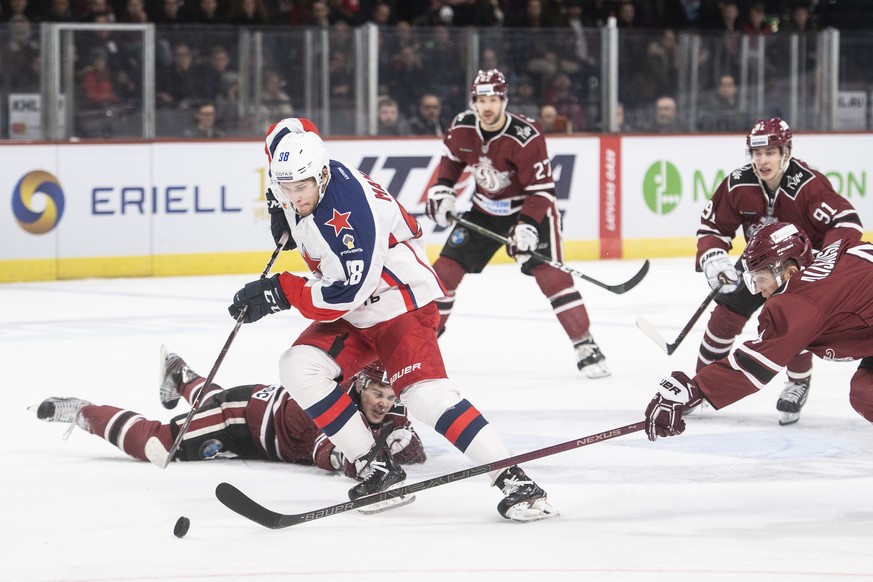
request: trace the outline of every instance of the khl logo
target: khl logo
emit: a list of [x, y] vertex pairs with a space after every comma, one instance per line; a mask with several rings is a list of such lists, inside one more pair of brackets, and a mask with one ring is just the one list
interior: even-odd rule
[[57, 179], [51, 174], [44, 171], [38, 170], [30, 172], [22, 177], [13, 189], [12, 204], [13, 214], [20, 227], [31, 234], [45, 234], [54, 228], [62, 218], [65, 202], [63, 191]]
[[681, 177], [676, 167], [670, 162], [664, 160], [653, 163], [645, 174], [643, 184], [643, 193], [646, 204], [655, 214], [666, 215], [673, 211], [679, 204], [681, 200], [682, 185]]

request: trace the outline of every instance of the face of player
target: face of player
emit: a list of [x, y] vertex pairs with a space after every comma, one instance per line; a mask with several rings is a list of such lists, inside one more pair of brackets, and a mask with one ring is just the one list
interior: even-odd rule
[[480, 122], [481, 128], [487, 131], [495, 131], [501, 128], [505, 122], [505, 115], [503, 107], [503, 99], [497, 95], [476, 96], [474, 105], [477, 111]]
[[752, 294], [760, 293], [765, 299], [770, 297], [779, 287], [797, 271], [794, 265], [790, 264], [787, 268], [778, 264], [765, 267], [752, 271], [743, 272], [744, 283]]
[[366, 385], [361, 391], [361, 407], [364, 414], [368, 421], [373, 424], [379, 424], [384, 421], [386, 415], [394, 405], [397, 399], [390, 385], [380, 383], [373, 380], [367, 380]]
[[772, 146], [767, 147], [753, 148], [751, 152], [752, 163], [757, 173], [770, 189], [774, 190], [778, 187], [784, 172], [784, 167], [788, 154], [787, 148], [784, 154], [780, 147]]
[[309, 178], [303, 180], [279, 183], [283, 193], [298, 214], [303, 217], [307, 216], [313, 213], [320, 200], [320, 190], [315, 178]]

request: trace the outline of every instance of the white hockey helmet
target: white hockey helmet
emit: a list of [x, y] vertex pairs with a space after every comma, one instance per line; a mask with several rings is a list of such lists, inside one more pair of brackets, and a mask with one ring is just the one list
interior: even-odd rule
[[[326, 185], [329, 180], [329, 169], [325, 178], [323, 169], [329, 166], [329, 160], [324, 143], [317, 134], [308, 131], [301, 133], [290, 133], [284, 136], [279, 142], [273, 153], [270, 169], [272, 179], [277, 183], [299, 181], [314, 178], [321, 192], [319, 200], [323, 197]], [[281, 188], [277, 188], [279, 195], [284, 196]]]

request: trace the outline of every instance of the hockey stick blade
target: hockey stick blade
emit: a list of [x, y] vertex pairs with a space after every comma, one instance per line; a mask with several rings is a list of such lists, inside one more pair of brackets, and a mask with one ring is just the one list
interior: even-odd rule
[[641, 316], [637, 317], [636, 323], [639, 329], [663, 349], [670, 356], [678, 347], [691, 330], [700, 317], [718, 293], [718, 288], [711, 291], [692, 316], [678, 335], [675, 341], [671, 343], [667, 343], [661, 335], [648, 320]]
[[659, 346], [663, 350], [669, 355], [673, 353], [677, 346], [676, 344], [668, 345], [666, 341], [650, 322], [642, 316], [638, 316], [636, 320], [636, 324], [639, 329]]
[[266, 508], [250, 498], [237, 488], [229, 483], [221, 483], [216, 487], [215, 494], [219, 501], [231, 510], [248, 519], [270, 529], [281, 529], [374, 504], [379, 502], [436, 487], [544, 457], [604, 441], [643, 430], [645, 426], [644, 421], [623, 426], [526, 453], [432, 478], [355, 500], [324, 507], [313, 511], [297, 514], [281, 514]]
[[[550, 265], [559, 270], [577, 277], [616, 294], [622, 294], [634, 288], [647, 274], [650, 266], [648, 259], [633, 277], [623, 283], [611, 285], [593, 278], [561, 262], [536, 252], [532, 252], [531, 256], [541, 262]], [[454, 214], [449, 214], [448, 218], [452, 221], [495, 241], [500, 242], [506, 245], [511, 243], [510, 239]]]

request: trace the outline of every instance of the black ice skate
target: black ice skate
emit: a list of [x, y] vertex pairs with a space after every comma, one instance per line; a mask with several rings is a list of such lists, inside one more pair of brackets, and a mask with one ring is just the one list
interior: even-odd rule
[[576, 353], [578, 369], [584, 373], [587, 377], [592, 379], [610, 376], [611, 373], [605, 362], [605, 357], [593, 339], [590, 337], [574, 345]]
[[520, 522], [534, 521], [557, 516], [558, 512], [548, 503], [546, 492], [527, 476], [522, 469], [517, 466], [513, 466], [504, 470], [496, 479], [494, 485], [501, 489], [504, 495], [497, 508], [500, 515], [507, 519]]
[[783, 426], [789, 425], [798, 422], [801, 410], [807, 400], [810, 387], [810, 378], [809, 377], [799, 380], [789, 380], [786, 384], [777, 402], [776, 407], [780, 414], [779, 424]]
[[179, 392], [180, 387], [200, 377], [197, 373], [190, 369], [184, 360], [176, 354], [168, 352], [167, 347], [162, 345], [160, 355], [160, 382], [159, 393], [161, 404], [167, 409], [175, 408], [181, 396]]
[[[384, 443], [376, 443], [373, 449], [379, 448], [375, 453], [372, 449], [370, 454], [355, 461], [359, 483], [349, 490], [349, 497], [352, 501], [391, 489], [401, 487], [405, 484], [406, 472], [393, 458]], [[415, 500], [415, 495], [395, 497], [360, 508], [359, 512], [366, 514], [376, 513], [409, 504]]]

